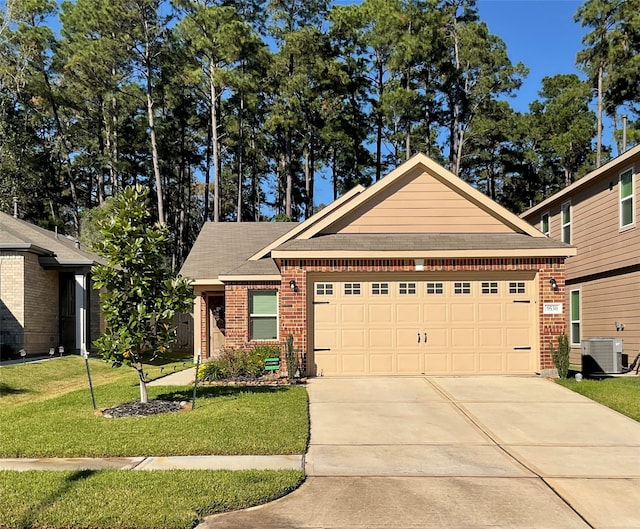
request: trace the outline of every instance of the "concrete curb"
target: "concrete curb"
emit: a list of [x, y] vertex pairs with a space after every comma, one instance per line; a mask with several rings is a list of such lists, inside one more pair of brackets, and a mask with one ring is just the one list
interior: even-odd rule
[[0, 459], [0, 470], [26, 471], [39, 470], [103, 470], [107, 469], [126, 470], [144, 470], [148, 471], [157, 470], [192, 469], [205, 470], [247, 470], [251, 469], [264, 470], [304, 470], [304, 455], [268, 455], [262, 456], [246, 455], [244, 456], [182, 456], [160, 457], [122, 457], [100, 458], [12, 458]]

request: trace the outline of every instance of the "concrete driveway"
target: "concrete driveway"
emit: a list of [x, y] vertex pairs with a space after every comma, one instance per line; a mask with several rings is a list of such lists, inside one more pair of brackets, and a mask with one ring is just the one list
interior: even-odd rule
[[388, 378], [314, 379], [309, 382], [311, 439], [306, 461], [307, 482], [293, 494], [265, 506], [209, 517], [200, 527], [213, 528], [396, 528], [454, 529], [493, 528], [571, 529], [575, 528], [640, 529], [640, 424], [544, 379], [517, 377]]

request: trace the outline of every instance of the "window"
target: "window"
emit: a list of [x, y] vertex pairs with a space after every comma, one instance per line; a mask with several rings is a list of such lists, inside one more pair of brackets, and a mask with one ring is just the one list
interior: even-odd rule
[[580, 290], [572, 290], [570, 293], [570, 306], [571, 328], [571, 345], [580, 345], [581, 341], [581, 336], [580, 305]]
[[416, 294], [416, 283], [412, 282], [408, 283], [404, 283], [403, 282], [399, 283], [399, 294], [402, 295], [412, 294]]
[[509, 293], [512, 294], [525, 294], [526, 292], [525, 286], [525, 282], [510, 282], [509, 285]]
[[454, 284], [454, 294], [470, 294], [471, 292], [471, 286], [470, 282], [457, 282], [455, 283]]
[[634, 207], [633, 184], [633, 174], [631, 169], [626, 171], [620, 175], [620, 227], [625, 227], [634, 224]]
[[372, 283], [372, 294], [375, 295], [387, 295], [389, 292], [389, 284], [387, 283]]
[[269, 290], [249, 291], [250, 332], [250, 340], [275, 340], [278, 338], [277, 295], [276, 291]]
[[482, 282], [482, 294], [498, 294], [498, 283], [496, 282]]
[[345, 283], [344, 286], [344, 294], [347, 295], [360, 295], [361, 291], [360, 283]]
[[443, 294], [443, 283], [439, 282], [428, 282], [426, 285], [426, 290], [427, 294]]
[[316, 295], [333, 295], [333, 284], [331, 283], [316, 283]]
[[549, 238], [550, 232], [550, 216], [549, 212], [545, 212], [547, 213], [542, 214], [540, 224], [540, 231]]
[[569, 244], [571, 244], [571, 203], [567, 202], [562, 205], [561, 210], [562, 236], [562, 242]]

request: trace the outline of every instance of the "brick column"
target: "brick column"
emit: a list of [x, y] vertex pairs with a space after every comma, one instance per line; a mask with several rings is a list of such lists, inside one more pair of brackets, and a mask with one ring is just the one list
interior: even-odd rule
[[[540, 343], [540, 370], [554, 368], [551, 352], [551, 348], [557, 348], [557, 337], [561, 334], [566, 334], [566, 311], [569, 310], [566, 301], [565, 276], [565, 265], [563, 259], [550, 259], [548, 263], [540, 267], [539, 272], [539, 309]], [[560, 314], [544, 314], [544, 303], [560, 303], [563, 309]], [[549, 282], [552, 278], [557, 282], [557, 289], [553, 290]]]

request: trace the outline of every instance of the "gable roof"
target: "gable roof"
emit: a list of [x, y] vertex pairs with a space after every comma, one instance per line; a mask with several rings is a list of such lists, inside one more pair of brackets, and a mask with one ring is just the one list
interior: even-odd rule
[[30, 252], [38, 255], [42, 266], [51, 268], [64, 267], [91, 266], [102, 261], [100, 257], [94, 253], [83, 250], [75, 240], [13, 217], [5, 213], [0, 212], [0, 250]]
[[251, 265], [247, 263], [250, 257], [262, 248], [298, 226], [298, 222], [249, 222], [235, 223], [225, 222], [221, 223], [207, 222], [203, 227], [193, 247], [181, 269], [180, 274], [193, 280], [197, 284], [222, 284], [220, 277], [231, 273], [238, 274], [243, 276], [258, 275], [262, 276], [279, 275], [279, 271], [273, 260], [269, 257], [253, 261]]
[[416, 154], [412, 158], [395, 169], [386, 176], [342, 206], [334, 210], [328, 215], [318, 218], [310, 217], [309, 222], [310, 226], [296, 238], [309, 239], [329, 228], [358, 208], [372, 201], [390, 187], [395, 184], [400, 184], [403, 179], [411, 178], [418, 170], [426, 171], [438, 181], [464, 198], [471, 203], [507, 226], [516, 233], [523, 233], [533, 237], [544, 237], [544, 235], [528, 223], [498, 204], [428, 157], [423, 154]]
[[520, 214], [520, 217], [524, 219], [549, 207], [551, 204], [566, 198], [569, 195], [588, 186], [609, 171], [617, 167], [630, 163], [632, 159], [640, 154], [640, 144], [639, 144], [613, 159], [566, 187], [547, 198], [536, 205]]

